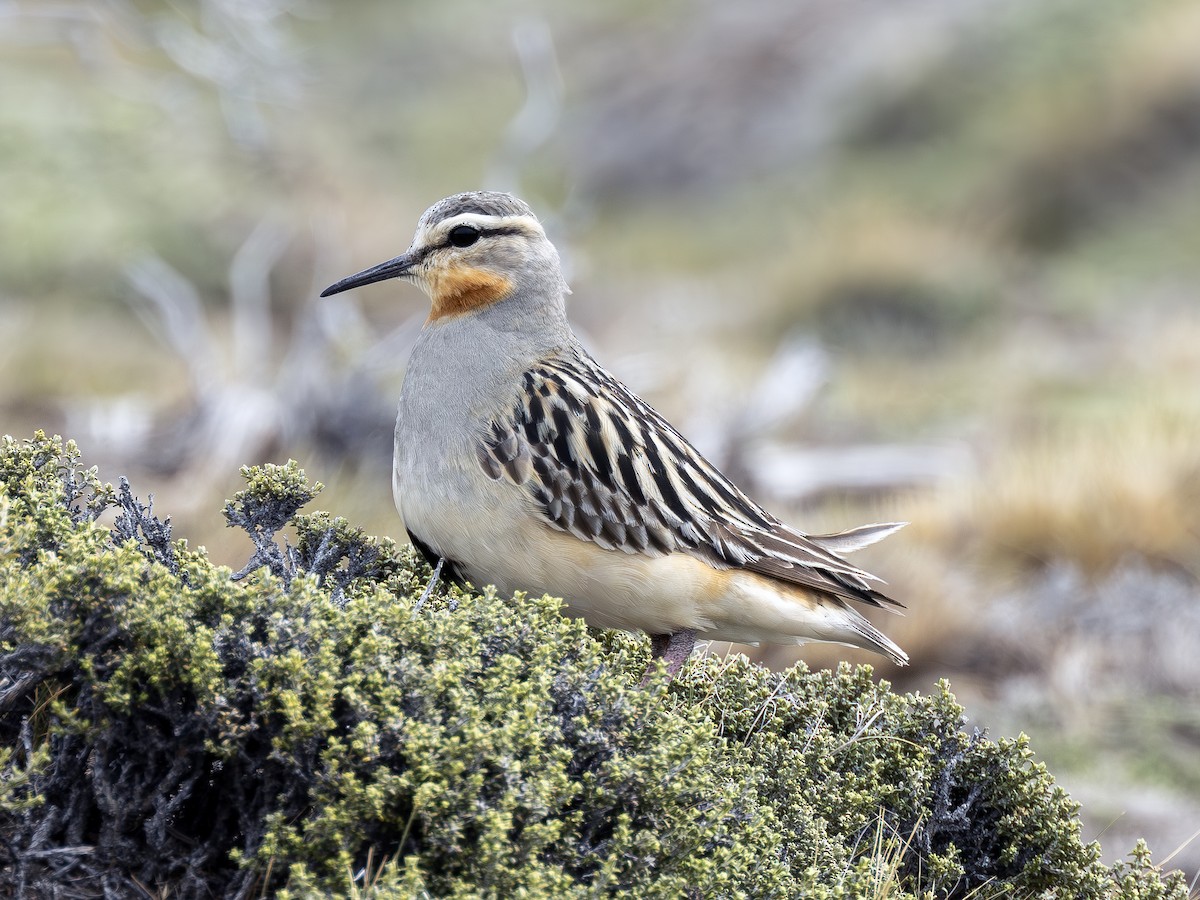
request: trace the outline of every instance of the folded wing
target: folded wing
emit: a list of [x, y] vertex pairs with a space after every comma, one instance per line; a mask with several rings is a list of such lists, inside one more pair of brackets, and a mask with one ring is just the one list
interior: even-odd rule
[[689, 554], [717, 568], [740, 568], [846, 599], [881, 607], [902, 606], [869, 585], [878, 578], [846, 562], [840, 555], [867, 545], [901, 528], [903, 523], [864, 526], [834, 535], [807, 536], [783, 524], [748, 497], [695, 450], [665, 419], [597, 364], [584, 350], [574, 348], [539, 363], [526, 372], [509, 413], [490, 423], [477, 448], [479, 462], [490, 477], [522, 487], [548, 526], [610, 550], [659, 556], [676, 552]]

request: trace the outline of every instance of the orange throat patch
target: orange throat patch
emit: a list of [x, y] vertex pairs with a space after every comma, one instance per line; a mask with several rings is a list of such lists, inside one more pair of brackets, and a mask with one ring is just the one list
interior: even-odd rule
[[432, 305], [429, 322], [460, 315], [485, 307], [504, 299], [512, 293], [514, 285], [511, 279], [484, 269], [465, 267], [431, 271], [427, 276]]

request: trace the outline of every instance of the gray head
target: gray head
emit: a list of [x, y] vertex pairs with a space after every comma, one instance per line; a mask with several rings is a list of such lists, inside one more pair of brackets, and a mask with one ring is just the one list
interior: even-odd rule
[[513, 195], [499, 192], [481, 191], [458, 194], [435, 203], [420, 217], [412, 243], [405, 254], [341, 280], [322, 292], [322, 297], [387, 279], [398, 278], [419, 285], [432, 299], [431, 321], [471, 312], [517, 295], [543, 297], [561, 307], [563, 294], [569, 292], [562, 277], [559, 257], [529, 205]]
[[418, 232], [436, 225], [441, 222], [466, 214], [499, 218], [512, 217], [526, 217], [538, 221], [531, 208], [524, 201], [509, 193], [490, 191], [476, 191], [457, 194], [439, 201], [427, 209], [419, 219], [417, 227]]

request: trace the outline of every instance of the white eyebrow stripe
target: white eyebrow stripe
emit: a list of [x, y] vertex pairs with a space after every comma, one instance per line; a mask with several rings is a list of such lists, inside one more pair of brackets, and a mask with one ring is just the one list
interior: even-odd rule
[[516, 229], [532, 235], [545, 237], [544, 229], [534, 217], [520, 215], [503, 217], [476, 213], [463, 213], [438, 222], [429, 232], [430, 237], [443, 236], [458, 225], [468, 225], [484, 231], [499, 229]]

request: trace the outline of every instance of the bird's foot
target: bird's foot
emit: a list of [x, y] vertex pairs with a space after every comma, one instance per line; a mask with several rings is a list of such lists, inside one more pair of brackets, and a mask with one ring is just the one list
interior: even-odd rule
[[644, 687], [657, 669], [656, 660], [662, 658], [666, 664], [668, 680], [673, 680], [694, 649], [696, 636], [695, 630], [687, 629], [675, 633], [651, 635], [651, 660], [642, 682]]

